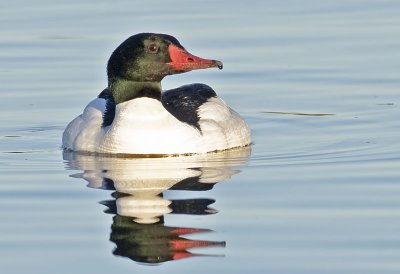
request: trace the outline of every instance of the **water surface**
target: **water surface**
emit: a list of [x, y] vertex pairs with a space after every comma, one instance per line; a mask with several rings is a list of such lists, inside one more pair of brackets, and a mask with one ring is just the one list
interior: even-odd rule
[[[190, 4], [182, 1], [159, 2], [105, 1], [21, 1], [0, 4], [0, 99], [0, 209], [0, 268], [2, 273], [241, 273], [398, 273], [400, 269], [400, 169], [399, 126], [400, 2], [387, 0], [316, 1], [205, 1]], [[63, 129], [106, 84], [105, 65], [113, 49], [131, 34], [146, 31], [174, 34], [192, 54], [224, 61], [224, 70], [204, 70], [168, 77], [162, 82], [164, 90], [196, 81], [210, 84], [224, 100], [244, 117], [252, 129], [254, 143], [250, 149], [202, 157], [147, 159], [123, 159], [90, 157], [65, 153], [60, 148]]]

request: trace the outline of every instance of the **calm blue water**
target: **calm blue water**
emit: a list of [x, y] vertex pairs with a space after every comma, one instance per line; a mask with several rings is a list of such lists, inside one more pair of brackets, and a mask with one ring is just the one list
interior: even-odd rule
[[[343, 1], [202, 1], [197, 3], [184, 1], [31, 1], [0, 2], [0, 273], [189, 273], [331, 273], [398, 273], [400, 269], [400, 100], [400, 2], [387, 0]], [[105, 66], [111, 52], [127, 37], [138, 32], [160, 32], [174, 35], [192, 54], [224, 61], [224, 70], [204, 70], [168, 77], [162, 82], [164, 90], [192, 82], [203, 82], [212, 86], [226, 102], [243, 115], [252, 128], [254, 144], [251, 148], [203, 157], [148, 159], [95, 158], [63, 153], [60, 148], [63, 129], [106, 84]]]

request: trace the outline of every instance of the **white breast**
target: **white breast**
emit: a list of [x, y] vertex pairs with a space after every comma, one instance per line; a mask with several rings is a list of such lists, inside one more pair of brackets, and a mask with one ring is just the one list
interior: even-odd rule
[[104, 141], [101, 147], [102, 152], [114, 152], [144, 154], [178, 154], [189, 153], [190, 151], [199, 152], [204, 152], [202, 137], [199, 131], [187, 124], [182, 123], [169, 113], [162, 105], [159, 100], [144, 97], [125, 102], [117, 105], [115, 118], [113, 123], [108, 128], [107, 126]]

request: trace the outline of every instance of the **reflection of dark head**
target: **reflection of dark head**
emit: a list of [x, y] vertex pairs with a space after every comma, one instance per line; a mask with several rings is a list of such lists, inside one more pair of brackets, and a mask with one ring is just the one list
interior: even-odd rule
[[111, 230], [110, 240], [116, 244], [113, 254], [120, 256], [127, 257], [135, 261], [144, 263], [155, 264], [177, 259], [186, 258], [199, 255], [188, 252], [187, 249], [191, 248], [213, 246], [225, 246], [225, 242], [216, 242], [200, 240], [192, 240], [181, 237], [181, 235], [195, 233], [206, 232], [210, 230], [205, 229], [170, 227], [164, 226], [161, 222], [154, 224], [140, 224], [133, 222], [131, 217], [124, 217], [116, 214], [113, 219]]
[[113, 253], [120, 256], [127, 257], [137, 262], [154, 263], [159, 263], [172, 260], [171, 252], [168, 245], [170, 238], [170, 236], [168, 232], [162, 224], [138, 224], [132, 221], [132, 218], [116, 215], [113, 219], [114, 221], [111, 227], [112, 231], [109, 239], [116, 244], [116, 248]]

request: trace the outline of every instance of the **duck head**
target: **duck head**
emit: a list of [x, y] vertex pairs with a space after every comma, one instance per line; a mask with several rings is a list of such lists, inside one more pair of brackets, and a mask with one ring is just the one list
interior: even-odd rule
[[127, 81], [146, 82], [160, 82], [166, 75], [176, 74], [198, 69], [203, 69], [215, 67], [222, 69], [223, 65], [221, 61], [200, 58], [189, 53], [179, 42], [175, 37], [166, 34], [140, 33], [130, 37], [121, 44], [112, 54], [109, 60], [107, 68], [109, 83], [119, 79]]

